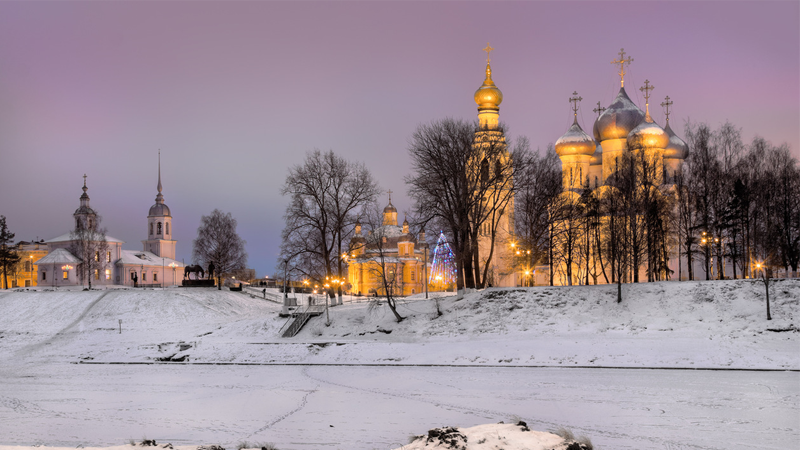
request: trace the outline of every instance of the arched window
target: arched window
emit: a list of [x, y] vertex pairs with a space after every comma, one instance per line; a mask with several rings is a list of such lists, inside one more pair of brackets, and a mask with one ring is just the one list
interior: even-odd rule
[[163, 223], [159, 222], [157, 224], [157, 234], [160, 235], [162, 234], [162, 224]]
[[152, 235], [153, 235], [153, 223], [149, 223], [150, 227], [149, 234]]
[[489, 178], [489, 163], [487, 159], [483, 159], [481, 163], [480, 175], [481, 181], [485, 183], [488, 182]]
[[165, 226], [166, 235], [169, 235], [170, 234], [169, 227], [169, 222], [167, 222], [166, 221]]
[[89, 229], [93, 229], [93, 223], [92, 218], [89, 218], [88, 221], [88, 227]]
[[498, 181], [502, 181], [502, 174], [503, 170], [502, 165], [499, 159], [498, 159], [495, 164], [495, 176]]
[[76, 229], [78, 229], [82, 228], [81, 225], [81, 223], [80, 218], [76, 218]]

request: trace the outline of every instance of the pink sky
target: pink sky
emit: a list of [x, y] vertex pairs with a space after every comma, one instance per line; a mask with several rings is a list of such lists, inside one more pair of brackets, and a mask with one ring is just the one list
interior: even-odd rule
[[667, 94], [674, 101], [671, 125], [680, 136], [687, 117], [716, 127], [728, 119], [741, 129], [746, 143], [758, 134], [776, 144], [785, 143], [800, 157], [800, 2], [687, 2], [437, 2], [284, 2], [0, 2], [0, 148], [3, 163], [0, 210], [19, 239], [51, 238], [69, 230], [78, 201], [83, 174], [87, 172], [92, 206], [102, 214], [110, 235], [127, 241], [126, 249], [139, 249], [146, 232], [146, 214], [155, 197], [157, 152], [160, 147], [165, 200], [173, 212], [179, 259], [191, 260], [191, 243], [201, 216], [218, 207], [239, 219], [239, 232], [248, 242], [250, 264], [261, 275], [273, 273], [287, 200], [278, 194], [289, 166], [303, 161], [306, 150], [331, 149], [349, 159], [363, 161], [393, 196], [400, 213], [410, 208], [403, 179], [408, 173], [407, 140], [418, 124], [446, 117], [476, 118], [473, 94], [483, 81], [486, 43], [491, 41], [493, 78], [505, 96], [499, 113], [513, 136], [526, 135], [534, 147], [544, 147], [565, 132], [572, 120], [567, 98], [576, 90], [584, 99], [578, 120], [590, 131], [597, 100], [606, 107], [618, 92], [619, 78], [610, 62], [622, 46], [634, 59], [625, 80], [628, 93], [643, 109], [645, 103], [638, 89], [647, 78], [655, 87], [651, 110], [656, 121], [664, 125], [661, 102]]

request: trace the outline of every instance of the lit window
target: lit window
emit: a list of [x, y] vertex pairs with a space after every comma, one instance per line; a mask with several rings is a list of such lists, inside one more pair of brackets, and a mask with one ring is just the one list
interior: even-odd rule
[[111, 271], [110, 269], [106, 269], [105, 272], [105, 278], [106, 280], [110, 280], [111, 278]]
[[100, 276], [99, 269], [95, 269], [94, 272], [94, 276], [95, 280], [99, 280], [100, 278]]
[[98, 261], [99, 263], [99, 251], [96, 251], [95, 254], [95, 261]]
[[64, 280], [68, 279], [68, 271], [63, 271], [63, 278]]
[[111, 251], [107, 252], [107, 262], [111, 262], [111, 252], [109, 252]]

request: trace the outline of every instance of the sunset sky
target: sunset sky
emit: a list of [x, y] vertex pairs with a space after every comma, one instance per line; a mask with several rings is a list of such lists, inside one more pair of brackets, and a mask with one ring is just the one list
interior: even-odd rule
[[619, 90], [618, 68], [610, 64], [622, 47], [634, 59], [626, 76], [626, 90], [635, 103], [645, 108], [640, 88], [647, 78], [655, 87], [650, 108], [656, 122], [665, 125], [661, 103], [667, 94], [673, 100], [671, 126], [682, 137], [686, 119], [709, 123], [714, 129], [727, 120], [740, 128], [747, 144], [758, 134], [775, 144], [788, 143], [794, 156], [800, 157], [800, 2], [442, 2], [0, 2], [0, 211], [18, 240], [48, 239], [69, 231], [86, 172], [92, 207], [101, 214], [109, 235], [128, 242], [123, 248], [139, 250], [146, 235], [146, 215], [156, 196], [158, 150], [162, 151], [163, 195], [172, 212], [178, 259], [191, 263], [191, 248], [201, 216], [218, 208], [238, 218], [240, 235], [246, 240], [250, 264], [260, 276], [273, 275], [287, 200], [278, 193], [290, 166], [301, 163], [310, 149], [331, 150], [350, 160], [365, 162], [385, 190], [391, 189], [400, 217], [410, 208], [403, 179], [409, 173], [408, 138], [419, 124], [447, 117], [476, 119], [473, 95], [484, 79], [487, 42], [491, 42], [493, 78], [505, 96], [499, 112], [512, 137], [527, 136], [533, 147], [544, 148], [567, 130], [572, 120], [568, 99], [574, 90], [584, 98], [578, 118], [585, 131], [591, 130], [597, 101], [607, 107]]

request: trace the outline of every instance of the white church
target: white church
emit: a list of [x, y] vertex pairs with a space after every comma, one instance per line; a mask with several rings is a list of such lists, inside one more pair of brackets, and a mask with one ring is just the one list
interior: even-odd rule
[[[147, 218], [147, 239], [142, 241], [143, 247], [141, 251], [127, 250], [122, 249], [123, 241], [106, 235], [107, 248], [102, 255], [96, 251], [95, 260], [100, 263], [89, 275], [92, 286], [118, 285], [146, 287], [162, 287], [178, 285], [182, 279], [184, 264], [175, 260], [177, 240], [172, 239], [172, 216], [169, 208], [164, 202], [159, 161], [157, 193], [154, 205], [150, 208]], [[44, 241], [48, 245], [49, 253], [35, 263], [38, 267], [37, 282], [39, 286], [75, 286], [88, 285], [88, 280], [80, 278], [80, 259], [71, 253], [70, 249], [76, 242], [70, 231], [57, 237]], [[83, 193], [80, 197], [80, 205], [73, 215], [76, 227], [95, 231], [97, 224], [97, 213], [91, 208], [85, 174], [84, 177]]]

